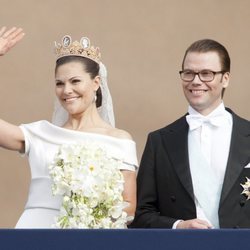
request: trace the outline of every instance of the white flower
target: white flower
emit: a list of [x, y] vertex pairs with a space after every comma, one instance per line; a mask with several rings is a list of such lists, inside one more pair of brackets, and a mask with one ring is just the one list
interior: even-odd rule
[[122, 162], [113, 158], [109, 157], [104, 149], [97, 145], [92, 143], [85, 143], [87, 144], [62, 145], [54, 158], [54, 160], [49, 167], [51, 177], [53, 182], [52, 189], [53, 194], [59, 194], [63, 196], [62, 207], [54, 225], [53, 226], [57, 228], [126, 228], [126, 224], [129, 218], [123, 210], [127, 205], [123, 200], [122, 194], [124, 186], [124, 179], [119, 167]]

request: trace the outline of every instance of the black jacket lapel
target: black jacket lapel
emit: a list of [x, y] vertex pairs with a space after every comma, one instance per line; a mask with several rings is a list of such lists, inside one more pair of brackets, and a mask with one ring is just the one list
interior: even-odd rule
[[178, 120], [169, 126], [168, 125], [168, 129], [163, 132], [163, 140], [170, 159], [178, 177], [179, 177], [180, 181], [191, 197], [194, 201], [193, 189], [191, 175], [189, 166], [188, 147], [188, 125], [186, 121], [185, 116], [184, 116]]
[[233, 126], [232, 133], [230, 150], [229, 154], [227, 167], [224, 179], [221, 196], [220, 204], [222, 204], [225, 199], [238, 178], [245, 165], [249, 163], [250, 157], [249, 153], [250, 143], [250, 123], [234, 114], [231, 110], [227, 110], [232, 113], [233, 117]]

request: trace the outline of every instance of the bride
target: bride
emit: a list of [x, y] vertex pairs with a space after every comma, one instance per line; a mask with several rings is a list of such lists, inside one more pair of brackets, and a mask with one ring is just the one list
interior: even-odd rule
[[[62, 204], [62, 197], [59, 195], [52, 195], [52, 181], [48, 167], [52, 162], [60, 146], [66, 144], [82, 143], [88, 141], [94, 142], [107, 150], [109, 156], [123, 162], [119, 168], [123, 176], [124, 182], [124, 186], [122, 194], [123, 200], [129, 204], [123, 210], [130, 216], [134, 216], [136, 201], [136, 175], [135, 171], [138, 166], [136, 152], [136, 145], [129, 133], [114, 127], [114, 122], [112, 100], [108, 88], [106, 78], [106, 71], [104, 66], [101, 62], [99, 49], [91, 46], [88, 38], [84, 37], [79, 41], [72, 42], [71, 36], [65, 36], [62, 40], [62, 44], [56, 43], [55, 48], [56, 58], [57, 56], [55, 71], [55, 92], [57, 99], [53, 117], [52, 123], [44, 120], [18, 126], [9, 123], [0, 119], [0, 146], [6, 149], [18, 151], [28, 157], [31, 171], [31, 181], [28, 198], [24, 211], [17, 223], [16, 228], [50, 228], [55, 223], [55, 219], [58, 215]], [[20, 28], [14, 27], [7, 30], [4, 26], [0, 31], [0, 56], [4, 55], [24, 37], [24, 31]]]

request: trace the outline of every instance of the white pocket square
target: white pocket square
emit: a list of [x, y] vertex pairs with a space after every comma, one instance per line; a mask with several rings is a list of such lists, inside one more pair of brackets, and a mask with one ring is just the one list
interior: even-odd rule
[[250, 168], [250, 163], [249, 163], [243, 168]]

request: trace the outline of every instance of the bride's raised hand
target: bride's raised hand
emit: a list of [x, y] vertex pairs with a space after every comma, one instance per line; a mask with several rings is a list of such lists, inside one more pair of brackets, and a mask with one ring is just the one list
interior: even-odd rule
[[2, 27], [0, 30], [0, 56], [2, 56], [8, 52], [11, 48], [15, 46], [15, 44], [21, 40], [23, 38], [24, 34], [23, 30], [24, 29], [20, 28], [13, 27], [7, 30], [7, 28], [6, 27]]

